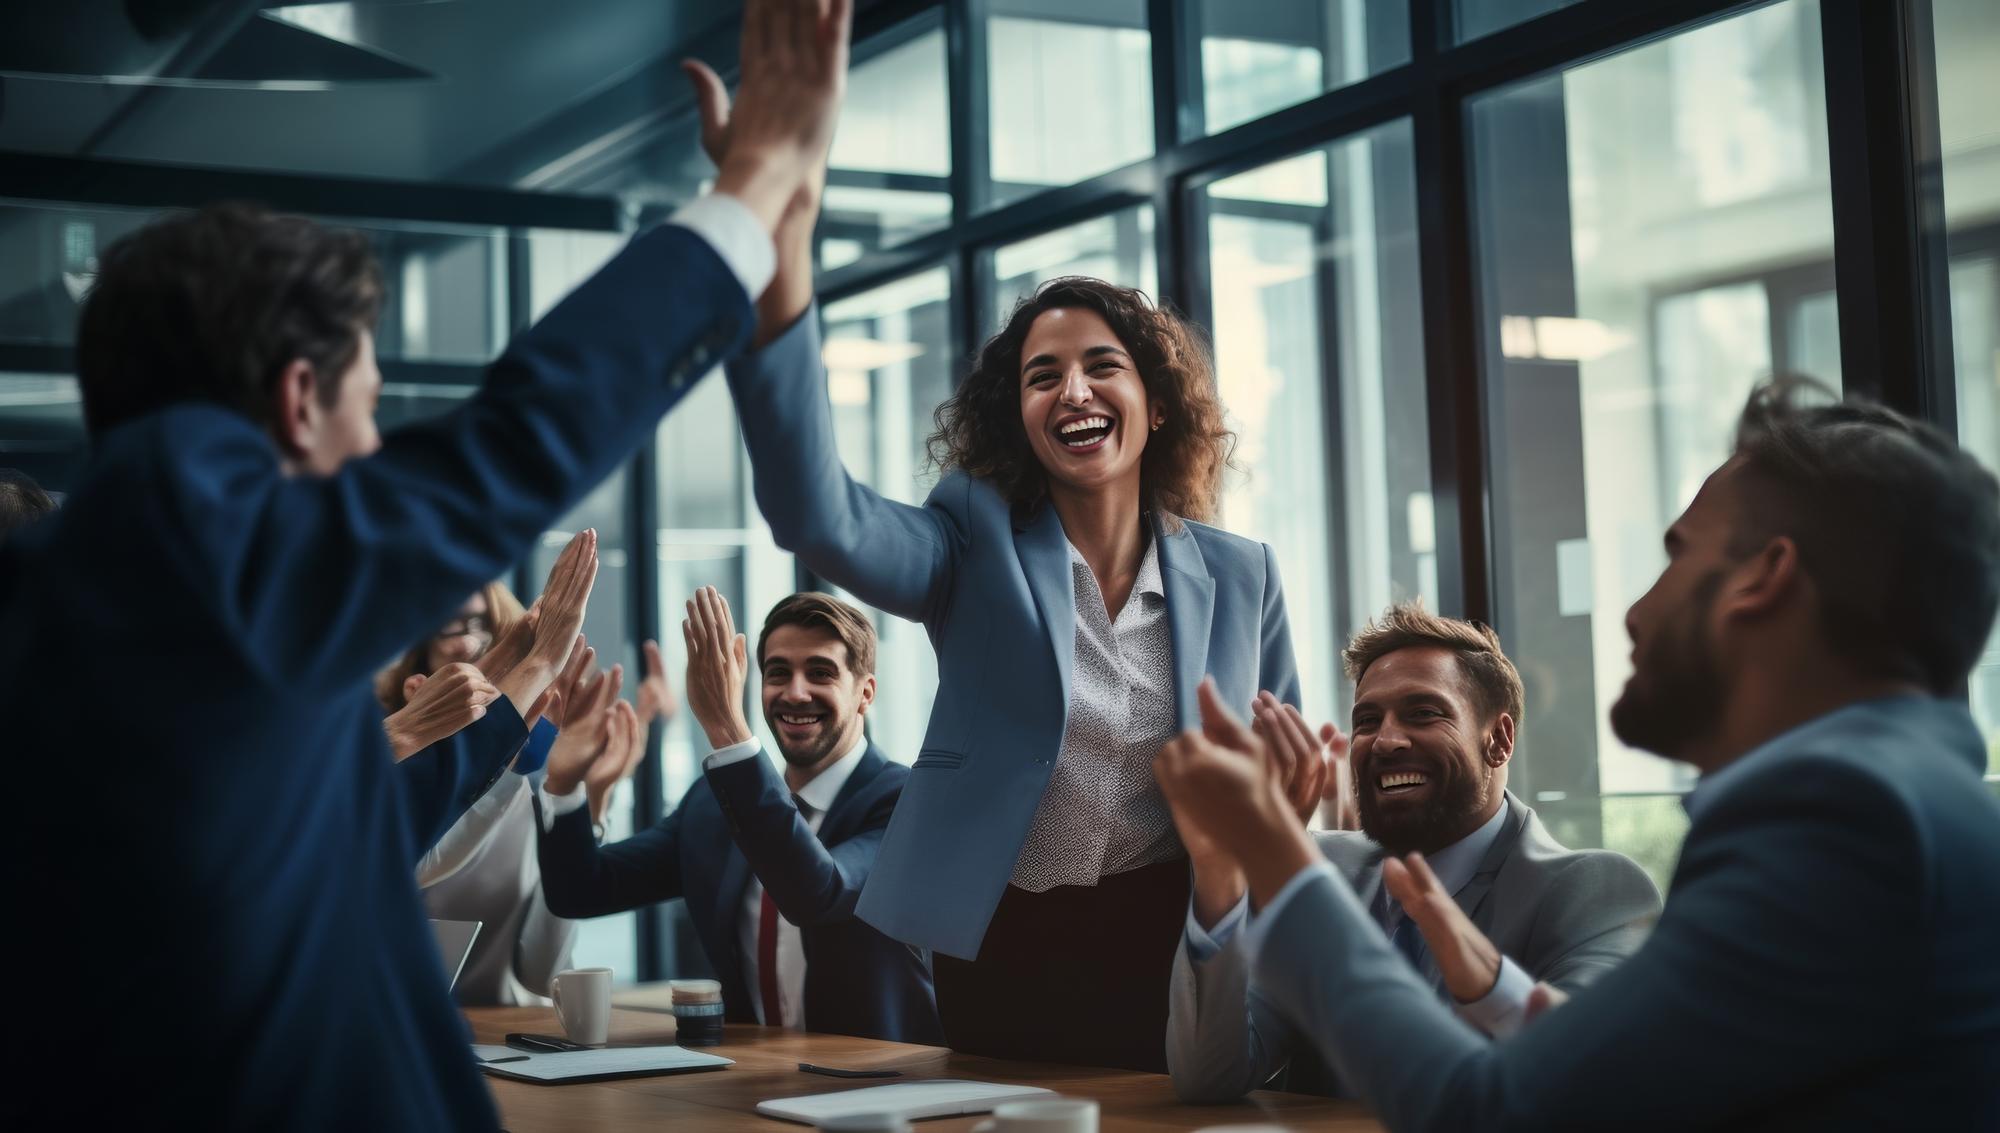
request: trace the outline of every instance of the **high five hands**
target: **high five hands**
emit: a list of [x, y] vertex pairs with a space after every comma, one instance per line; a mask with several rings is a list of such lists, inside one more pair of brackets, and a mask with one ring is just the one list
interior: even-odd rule
[[807, 201], [815, 209], [848, 69], [853, 0], [745, 0], [738, 91], [732, 107], [721, 81], [708, 66], [692, 61], [686, 66], [700, 102], [703, 144], [720, 169], [715, 189], [738, 199], [773, 233], [787, 214]]

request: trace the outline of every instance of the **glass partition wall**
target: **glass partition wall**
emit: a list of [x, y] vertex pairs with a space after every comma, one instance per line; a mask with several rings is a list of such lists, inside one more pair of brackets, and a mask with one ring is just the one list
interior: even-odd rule
[[[935, 410], [1021, 295], [1056, 274], [1087, 273], [1148, 290], [1208, 330], [1237, 448], [1217, 524], [1273, 545], [1285, 585], [1309, 715], [1344, 720], [1349, 692], [1337, 659], [1346, 636], [1392, 601], [1411, 598], [1495, 625], [1522, 670], [1529, 700], [1511, 786], [1569, 843], [1623, 849], [1665, 881], [1684, 833], [1685, 770], [1618, 745], [1603, 717], [1627, 670], [1623, 610], [1659, 567], [1659, 532], [1725, 450], [1731, 419], [1752, 382], [1785, 371], [1881, 399], [1953, 430], [1989, 465], [2000, 465], [2000, 95], [2000, 29], [1991, 0], [1323, 0], [1295, 5], [1182, 0], [880, 0], [858, 12], [849, 100], [835, 142], [817, 250], [828, 398], [850, 472], [889, 497], [919, 504], [937, 477], [924, 448]], [[658, 218], [712, 178], [685, 105], [574, 138], [577, 172], [482, 205], [480, 226], [432, 207], [398, 220], [348, 215], [377, 239], [393, 291], [383, 333], [386, 419], [439, 413], [477, 387], [491, 351], [621, 247], [635, 217]], [[681, 685], [680, 606], [696, 585], [721, 588], [747, 631], [791, 589], [821, 584], [773, 544], [758, 515], [727, 389], [712, 376], [659, 429], [656, 443], [549, 533], [516, 579], [527, 593], [571, 530], [594, 524], [608, 547], [590, 632], [607, 655], [637, 666], [639, 641], [657, 637]], [[0, 203], [0, 458], [62, 486], [82, 460], [70, 326], [97, 249], [166, 205], [134, 181], [91, 202], [20, 195]], [[871, 734], [894, 759], [914, 758], [937, 677], [922, 629], [879, 614], [881, 690]], [[675, 909], [587, 923], [577, 956], [641, 979], [695, 972], [701, 962]], [[700, 774], [701, 734], [684, 715], [655, 731], [653, 755], [613, 808], [614, 835], [654, 822]], [[1969, 689], [2000, 779], [2000, 642]]]

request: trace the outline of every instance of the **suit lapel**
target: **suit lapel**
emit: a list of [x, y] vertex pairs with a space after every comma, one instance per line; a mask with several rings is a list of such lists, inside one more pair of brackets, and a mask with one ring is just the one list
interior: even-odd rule
[[1520, 840], [1530, 814], [1530, 810], [1509, 792], [1506, 796], [1507, 818], [1499, 836], [1488, 849], [1471, 880], [1453, 896], [1455, 901], [1468, 918], [1483, 929], [1489, 927], [1479, 916], [1486, 897], [1491, 890], [1499, 872]]
[[823, 845], [833, 845], [849, 836], [860, 815], [853, 804], [856, 797], [887, 763], [887, 759], [871, 741], [829, 808], [818, 833], [819, 839]]
[[1192, 533], [1183, 523], [1177, 531], [1168, 534], [1156, 520], [1155, 535], [1165, 592], [1171, 641], [1178, 724], [1183, 729], [1199, 726], [1196, 690], [1207, 671], [1208, 648], [1214, 608], [1214, 582]]
[[1057, 514], [1052, 506], [1044, 503], [1033, 518], [1014, 530], [1017, 553], [1046, 628], [1060, 677], [1063, 704], [1067, 706], [1071, 693], [1075, 646], [1075, 597], [1069, 545]]

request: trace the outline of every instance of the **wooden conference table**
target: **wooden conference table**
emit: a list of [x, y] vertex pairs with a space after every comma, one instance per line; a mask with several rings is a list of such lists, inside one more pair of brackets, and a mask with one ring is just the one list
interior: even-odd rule
[[[797, 1071], [800, 1061], [841, 1068], [901, 1070], [904, 1079], [963, 1078], [1035, 1085], [1101, 1102], [1102, 1130], [1196, 1130], [1217, 1126], [1265, 1123], [1286, 1128], [1376, 1133], [1381, 1127], [1359, 1103], [1262, 1090], [1238, 1105], [1193, 1107], [1179, 1104], [1165, 1076], [1126, 1071], [1008, 1061], [955, 1054], [946, 1049], [840, 1036], [806, 1034], [745, 1025], [729, 1025], [716, 1052], [737, 1062], [720, 1071], [551, 1086], [488, 1077], [505, 1128], [513, 1133], [559, 1130], [617, 1131], [676, 1127], [693, 1130], [802, 1130], [806, 1127], [758, 1115], [753, 1108], [762, 1100], [883, 1084], [878, 1080], [841, 1080]], [[611, 1045], [671, 1043], [675, 1032], [664, 985], [640, 986], [616, 993], [610, 1029]], [[476, 1008], [465, 1010], [478, 1043], [501, 1043], [508, 1032], [561, 1033], [551, 1008]], [[983, 1117], [931, 1119], [917, 1124], [918, 1133], [959, 1133], [973, 1128]]]

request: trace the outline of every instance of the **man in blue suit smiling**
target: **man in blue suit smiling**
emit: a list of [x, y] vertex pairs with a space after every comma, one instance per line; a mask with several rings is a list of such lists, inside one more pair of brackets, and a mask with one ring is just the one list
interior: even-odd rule
[[[868, 741], [863, 722], [875, 695], [875, 630], [861, 611], [826, 594], [798, 593], [777, 604], [764, 621], [751, 668], [746, 639], [735, 632], [726, 602], [710, 587], [687, 603], [688, 705], [711, 745], [702, 778], [657, 826], [611, 846], [595, 845], [581, 780], [592, 754], [568, 752], [559, 740], [539, 804], [546, 829], [539, 848], [545, 900], [558, 917], [598, 916], [682, 896], [723, 989], [728, 1020], [924, 1043], [941, 1041], [930, 974], [922, 956], [855, 917], [855, 908], [909, 774]], [[761, 706], [784, 764], [781, 774], [749, 730], [741, 704], [750, 671], [759, 677]]]
[[[27, 1120], [99, 1127], [394, 1129], [491, 1128], [497, 1124], [410, 879], [421, 825], [438, 826], [397, 776], [368, 684], [381, 663], [522, 557], [539, 535], [643, 444], [692, 382], [744, 344], [775, 259], [770, 237], [789, 201], [821, 173], [846, 70], [849, 3], [748, 0], [738, 115], [716, 191], [634, 243], [506, 350], [476, 394], [455, 412], [380, 439], [372, 415], [380, 387], [370, 332], [382, 288], [362, 237], [238, 206], [169, 218], [108, 250], [79, 328], [77, 362], [94, 460], [61, 514], [0, 544], [0, 675], [10, 752], [89, 767], [89, 807], [28, 806], [8, 825], [14, 902], [36, 918], [7, 964], [33, 1039], [10, 1045], [16, 1073], [35, 1081], [116, 1041], [137, 1045], [110, 1091], [29, 1091]], [[502, 769], [491, 760], [461, 759], [426, 805], [465, 806]], [[553, 625], [536, 695], [575, 629]]]

